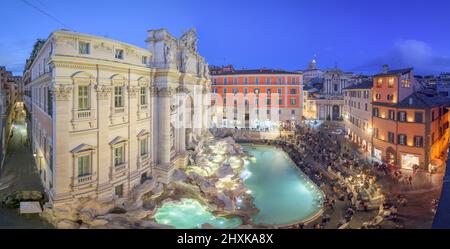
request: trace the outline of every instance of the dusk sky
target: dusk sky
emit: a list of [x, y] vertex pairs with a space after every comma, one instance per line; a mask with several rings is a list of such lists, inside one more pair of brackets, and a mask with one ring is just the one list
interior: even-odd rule
[[[81, 0], [73, 1], [51, 0], [2, 0], [0, 7], [1, 18], [0, 27], [2, 34], [0, 38], [0, 63], [16, 74], [21, 74], [25, 60], [30, 54], [34, 41], [38, 38], [47, 38], [51, 32], [63, 28], [68, 28], [78, 32], [103, 36], [140, 46], [145, 48], [146, 31], [152, 29], [167, 28], [170, 33], [178, 37], [185, 31], [193, 27], [197, 29], [199, 41], [199, 50], [209, 64], [218, 65], [232, 64], [237, 68], [257, 68], [264, 67], [289, 70], [304, 69], [316, 53], [319, 68], [330, 68], [336, 65], [343, 70], [372, 74], [380, 71], [382, 64], [389, 64], [391, 68], [402, 67], [415, 67], [416, 74], [437, 74], [444, 71], [450, 71], [450, 1], [424, 0], [399, 1], [385, 0], [370, 1], [352, 0], [291, 0], [265, 1], [247, 0], [236, 1], [200, 0], [129, 0], [125, 1], [113, 0]], [[43, 14], [40, 9], [54, 17]], [[26, 2], [38, 8], [31, 7]]]

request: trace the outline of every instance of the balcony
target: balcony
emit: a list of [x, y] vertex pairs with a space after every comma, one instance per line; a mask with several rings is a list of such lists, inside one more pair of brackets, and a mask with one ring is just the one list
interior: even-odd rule
[[144, 111], [148, 110], [148, 105], [141, 105], [140, 108], [140, 110]]
[[119, 173], [125, 170], [126, 168], [126, 163], [122, 163], [122, 164], [115, 165], [114, 168], [114, 173]]
[[89, 120], [94, 118], [94, 115], [93, 110], [77, 110], [79, 111], [75, 111], [75, 116], [76, 120]]
[[88, 183], [92, 181], [92, 176], [90, 173], [89, 175], [79, 176], [78, 179], [78, 184], [84, 184]]
[[117, 114], [124, 114], [125, 112], [125, 107], [117, 107], [115, 108], [114, 109], [114, 113]]

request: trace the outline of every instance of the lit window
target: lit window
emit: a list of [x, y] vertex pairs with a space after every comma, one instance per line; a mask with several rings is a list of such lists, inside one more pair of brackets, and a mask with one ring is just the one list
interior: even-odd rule
[[377, 82], [377, 87], [380, 88], [382, 87], [382, 78], [379, 78]]
[[394, 78], [389, 78], [388, 85], [389, 88], [393, 88], [394, 86]]

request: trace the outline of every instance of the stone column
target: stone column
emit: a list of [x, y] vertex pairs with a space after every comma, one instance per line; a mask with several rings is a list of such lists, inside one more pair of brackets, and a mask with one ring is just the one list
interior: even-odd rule
[[170, 167], [170, 154], [171, 150], [170, 131], [170, 116], [171, 112], [170, 101], [173, 93], [173, 89], [165, 87], [158, 89], [157, 103], [157, 107], [158, 113], [156, 118], [158, 126], [157, 135], [158, 133], [158, 138], [156, 142], [157, 148], [157, 161], [160, 168], [167, 171]]
[[54, 199], [55, 203], [59, 202], [63, 202], [72, 198], [71, 193], [72, 189], [71, 187], [74, 175], [73, 174], [72, 156], [67, 142], [69, 138], [70, 125], [72, 112], [68, 111], [72, 109], [72, 95], [73, 87], [70, 85], [59, 84], [54, 86], [53, 91], [55, 99], [55, 103], [53, 119], [54, 137], [58, 138], [53, 140], [54, 146], [54, 173], [53, 177]]
[[112, 185], [110, 180], [110, 176], [112, 164], [111, 159], [111, 148], [109, 144], [109, 126], [111, 109], [111, 105], [110, 96], [113, 88], [109, 85], [104, 85], [99, 83], [96, 87], [97, 95], [97, 117], [98, 127], [97, 164], [98, 168], [97, 172], [98, 176], [98, 198], [101, 200], [107, 200], [112, 198]]

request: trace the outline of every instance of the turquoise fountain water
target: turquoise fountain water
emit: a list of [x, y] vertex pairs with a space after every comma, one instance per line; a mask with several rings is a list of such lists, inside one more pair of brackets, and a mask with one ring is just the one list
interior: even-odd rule
[[158, 210], [155, 216], [156, 221], [160, 224], [165, 224], [173, 226], [179, 229], [184, 229], [201, 228], [203, 224], [208, 223], [216, 228], [234, 228], [242, 224], [242, 221], [238, 218], [229, 218], [217, 217], [213, 215], [213, 214], [206, 210], [206, 208], [197, 201], [192, 199], [182, 199], [180, 203], [166, 203], [160, 208]]
[[[248, 193], [255, 197], [254, 204], [258, 207], [260, 211], [253, 219], [256, 224], [284, 225], [301, 222], [314, 216], [321, 209], [323, 198], [321, 190], [303, 173], [298, 169], [286, 153], [280, 149], [271, 146], [257, 145], [251, 145], [243, 144], [244, 149], [255, 157], [255, 160], [246, 162], [245, 169], [241, 174], [244, 183], [249, 189]], [[197, 228], [201, 228], [202, 224], [208, 223], [217, 228], [234, 228], [239, 226], [243, 222], [238, 218], [233, 218], [229, 219], [221, 217], [216, 217], [197, 201], [192, 199], [182, 199], [181, 203], [166, 203], [158, 210], [155, 216], [156, 221], [161, 224], [167, 224], [182, 229]]]
[[282, 225], [295, 223], [306, 220], [312, 217], [322, 208], [323, 198], [322, 191], [302, 172], [296, 167], [294, 163], [284, 151], [272, 146], [243, 144], [244, 149], [254, 156], [256, 160], [248, 162], [246, 166], [246, 171], [242, 173], [245, 185], [249, 188], [254, 199], [254, 203], [261, 211], [253, 218], [255, 223], [259, 224]]

